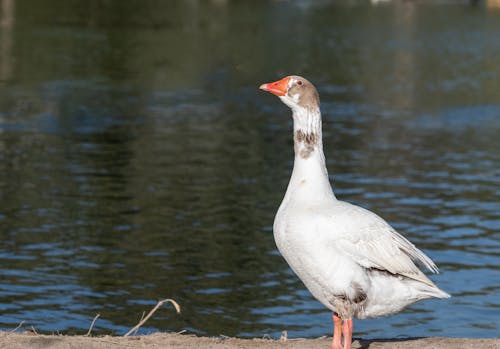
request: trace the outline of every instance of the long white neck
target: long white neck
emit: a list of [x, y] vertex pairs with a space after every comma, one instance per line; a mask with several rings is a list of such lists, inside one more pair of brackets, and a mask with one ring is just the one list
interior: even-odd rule
[[314, 109], [304, 108], [293, 108], [294, 134], [294, 140], [295, 160], [296, 162], [298, 158], [306, 160], [310, 158], [313, 153], [318, 153], [323, 160], [323, 166], [324, 164], [324, 159], [322, 143], [322, 128], [321, 113], [319, 108]]
[[294, 200], [305, 201], [318, 201], [335, 199], [329, 180], [323, 151], [321, 113], [319, 108], [312, 109], [308, 108], [293, 108], [294, 132], [294, 146], [295, 154], [294, 165], [292, 174], [285, 198], [285, 200], [289, 199], [293, 196]]

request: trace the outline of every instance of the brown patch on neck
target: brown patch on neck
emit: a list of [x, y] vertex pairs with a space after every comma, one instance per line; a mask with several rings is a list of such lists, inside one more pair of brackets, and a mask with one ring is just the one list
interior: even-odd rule
[[[296, 155], [298, 151], [298, 154], [304, 159], [309, 158], [318, 142], [319, 138], [318, 134], [312, 133], [304, 133], [301, 129], [295, 132], [294, 139], [294, 147]], [[299, 147], [302, 142], [304, 145], [303, 147]]]

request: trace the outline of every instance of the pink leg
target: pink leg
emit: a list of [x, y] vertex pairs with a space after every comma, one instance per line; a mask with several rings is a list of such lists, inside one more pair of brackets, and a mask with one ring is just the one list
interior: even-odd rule
[[348, 320], [344, 320], [343, 327], [344, 344], [344, 348], [342, 349], [352, 349], [352, 340], [353, 324], [353, 320], [351, 319], [346, 319]]
[[335, 313], [334, 313], [332, 317], [333, 318], [334, 326], [334, 331], [332, 343], [331, 349], [343, 349], [341, 342], [342, 322], [341, 318]]

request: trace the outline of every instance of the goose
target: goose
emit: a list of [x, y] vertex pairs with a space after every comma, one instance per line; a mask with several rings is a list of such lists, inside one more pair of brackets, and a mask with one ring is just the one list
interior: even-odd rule
[[380, 217], [369, 210], [337, 199], [330, 184], [322, 144], [322, 125], [319, 95], [313, 84], [303, 77], [291, 75], [274, 82], [262, 84], [259, 89], [275, 95], [292, 110], [294, 150], [295, 155], [292, 174], [285, 195], [274, 219], [273, 232], [278, 251], [314, 297], [333, 313], [332, 317], [334, 326], [331, 349], [352, 349], [353, 318], [361, 319], [395, 314], [412, 303], [430, 298], [447, 298], [451, 296], [440, 289], [416, 266], [415, 261], [437, 274], [438, 269], [433, 261]]

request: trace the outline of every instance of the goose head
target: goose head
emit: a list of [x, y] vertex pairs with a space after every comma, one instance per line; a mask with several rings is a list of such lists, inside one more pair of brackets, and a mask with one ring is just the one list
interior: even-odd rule
[[320, 106], [319, 96], [317, 91], [313, 84], [303, 77], [294, 75], [285, 77], [280, 80], [274, 82], [262, 84], [259, 88], [264, 91], [269, 92], [279, 97], [283, 103], [290, 107], [294, 112], [303, 109], [313, 110], [314, 111], [319, 110]]

